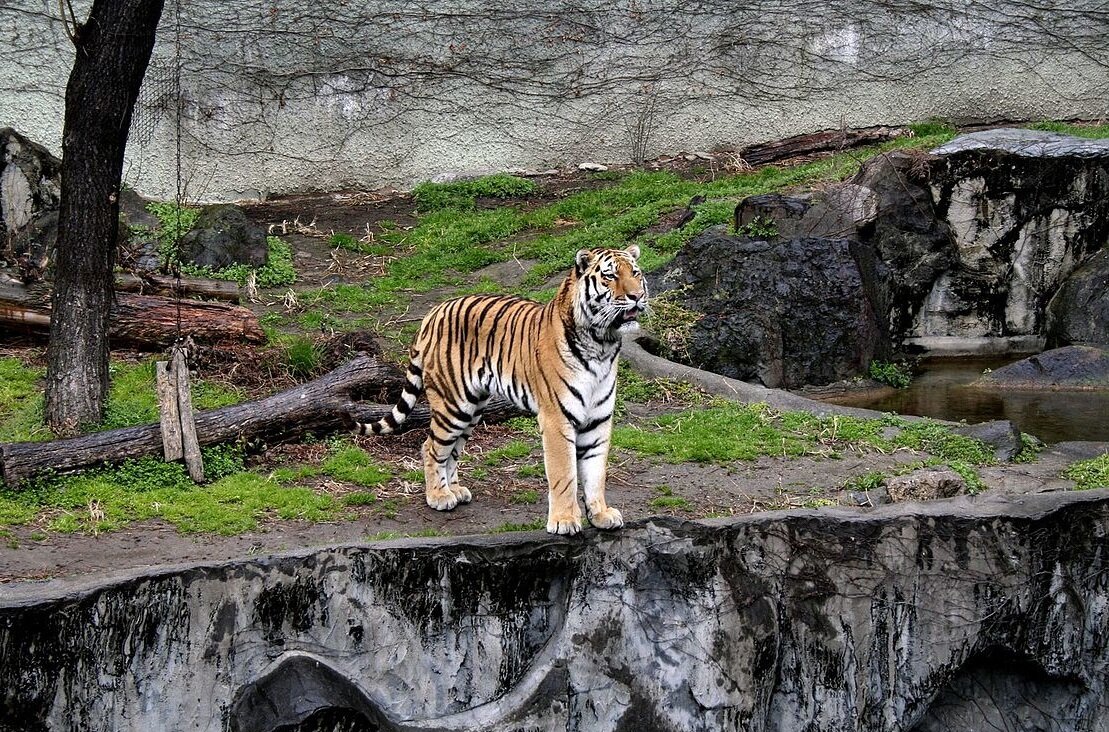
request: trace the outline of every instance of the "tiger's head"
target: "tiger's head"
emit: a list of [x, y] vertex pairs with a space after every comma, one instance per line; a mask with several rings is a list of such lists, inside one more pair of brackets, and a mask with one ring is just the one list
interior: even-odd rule
[[632, 245], [623, 250], [605, 249], [579, 250], [576, 255], [573, 280], [575, 285], [574, 307], [577, 322], [588, 327], [598, 337], [604, 340], [618, 340], [621, 333], [638, 328], [638, 317], [646, 310], [648, 297], [647, 284], [637, 263], [640, 252], [639, 246]]

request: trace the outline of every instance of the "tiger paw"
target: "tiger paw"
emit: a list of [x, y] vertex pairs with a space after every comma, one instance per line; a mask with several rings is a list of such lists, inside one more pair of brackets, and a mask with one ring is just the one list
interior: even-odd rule
[[593, 513], [590, 517], [590, 521], [593, 526], [600, 529], [614, 529], [622, 527], [624, 523], [621, 512], [617, 509], [612, 507], [608, 507], [600, 511]]
[[582, 523], [580, 517], [565, 517], [559, 518], [549, 517], [546, 528], [548, 533], [566, 535], [573, 535], [579, 533], [582, 527]]
[[449, 511], [456, 507], [460, 501], [459, 497], [455, 493], [448, 489], [442, 489], [438, 490], [426, 490], [426, 500], [428, 505], [433, 508], [440, 511]]
[[471, 502], [472, 498], [471, 492], [460, 484], [456, 482], [449, 486], [449, 492], [457, 498], [459, 504], [467, 503]]

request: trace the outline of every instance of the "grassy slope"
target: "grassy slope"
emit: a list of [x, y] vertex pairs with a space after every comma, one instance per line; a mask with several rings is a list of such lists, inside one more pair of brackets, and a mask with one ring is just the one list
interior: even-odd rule
[[[953, 130], [941, 125], [919, 125], [915, 137], [790, 167], [768, 167], [700, 183], [668, 173], [599, 174], [612, 184], [581, 192], [536, 209], [519, 204], [479, 210], [475, 202], [482, 197], [525, 197], [534, 191], [533, 182], [502, 176], [449, 185], [422, 184], [413, 194], [422, 216], [410, 231], [387, 226], [383, 239], [396, 253], [385, 276], [362, 285], [342, 285], [310, 292], [303, 299], [310, 309], [294, 319], [276, 315], [266, 318], [272, 333], [284, 328], [358, 325], [375, 322], [414, 293], [463, 285], [466, 275], [488, 264], [518, 258], [536, 262], [519, 292], [543, 298], [542, 283], [569, 266], [574, 252], [581, 247], [641, 245], [647, 269], [662, 265], [691, 237], [710, 226], [729, 221], [736, 200], [743, 196], [842, 179], [852, 174], [869, 155], [895, 148], [929, 149], [953, 137]], [[328, 457], [318, 466], [293, 466], [264, 475], [244, 469], [238, 449], [215, 449], [206, 456], [214, 483], [198, 488], [187, 481], [181, 468], [150, 459], [64, 478], [45, 477], [25, 491], [0, 490], [0, 526], [34, 522], [55, 531], [107, 531], [135, 520], [162, 518], [187, 531], [234, 533], [252, 528], [264, 518], [340, 519], [351, 506], [372, 504], [373, 491], [356, 490], [337, 500], [303, 485], [322, 475], [369, 489], [392, 478], [390, 467], [379, 465], [343, 438], [328, 445]], [[817, 420], [805, 414], [774, 414], [762, 407], [715, 404], [644, 424], [619, 426], [614, 437], [615, 446], [670, 461], [726, 461], [767, 455], [830, 454], [849, 448], [885, 450], [900, 446], [923, 450], [955, 466], [977, 487], [973, 466], [990, 463], [989, 454], [935, 425], [921, 427], [883, 420]], [[41, 424], [40, 373], [9, 357], [0, 359], [0, 441], [49, 439]], [[104, 429], [157, 420], [151, 364], [113, 365], [113, 389]], [[682, 385], [646, 382], [627, 372], [622, 377], [621, 401], [647, 401], [661, 390], [693, 397]], [[681, 231], [645, 233], [661, 216], [682, 206], [697, 193], [706, 196], [693, 221]], [[237, 401], [242, 396], [203, 381], [194, 388], [198, 408], [213, 408]], [[486, 463], [528, 455], [535, 447], [534, 427], [523, 427], [520, 440], [485, 458]], [[1109, 127], [1077, 127], [1048, 123], [1038, 127], [1099, 138], [1109, 136]], [[1104, 480], [1104, 460], [1075, 468], [1084, 485]], [[311, 355], [294, 357], [306, 342], [284, 336], [291, 370]], [[391, 331], [400, 340], [409, 337], [412, 325]], [[895, 439], [880, 437], [891, 424], [898, 428]], [[538, 500], [524, 490], [520, 502]], [[357, 249], [358, 242], [335, 242]]]

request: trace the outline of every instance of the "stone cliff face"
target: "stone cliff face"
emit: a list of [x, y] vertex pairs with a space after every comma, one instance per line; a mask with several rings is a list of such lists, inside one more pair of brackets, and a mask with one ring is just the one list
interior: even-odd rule
[[1109, 306], [1104, 295], [1109, 269], [1104, 247], [1109, 238], [1109, 142], [1022, 129], [998, 129], [961, 136], [928, 155], [894, 152], [869, 159], [851, 181], [803, 195], [754, 195], [738, 203], [733, 231], [715, 226], [685, 244], [673, 260], [650, 275], [653, 294], [674, 290], [681, 303], [702, 317], [692, 325], [684, 360], [697, 367], [770, 387], [793, 388], [858, 376], [873, 359], [883, 360], [900, 351], [953, 355], [1036, 352], [1049, 345], [1109, 344]]
[[707, 525], [655, 519], [612, 533], [564, 539], [522, 535], [337, 548], [219, 565], [174, 568], [88, 586], [27, 585], [0, 590], [0, 730], [543, 730], [908, 730], [975, 729], [1100, 730], [1109, 725], [1109, 555], [1109, 496], [1103, 493], [1034, 495], [1015, 503], [955, 500], [857, 514], [833, 511], [770, 513]]

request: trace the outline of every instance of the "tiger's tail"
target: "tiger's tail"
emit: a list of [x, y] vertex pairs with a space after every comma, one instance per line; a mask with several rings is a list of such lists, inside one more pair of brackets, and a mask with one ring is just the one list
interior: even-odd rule
[[422, 363], [414, 356], [409, 364], [406, 374], [406, 383], [402, 394], [399, 400], [393, 407], [391, 412], [377, 422], [369, 423], [355, 423], [354, 432], [358, 435], [377, 435], [393, 433], [403, 424], [411, 412], [418, 398], [423, 391], [423, 376]]

